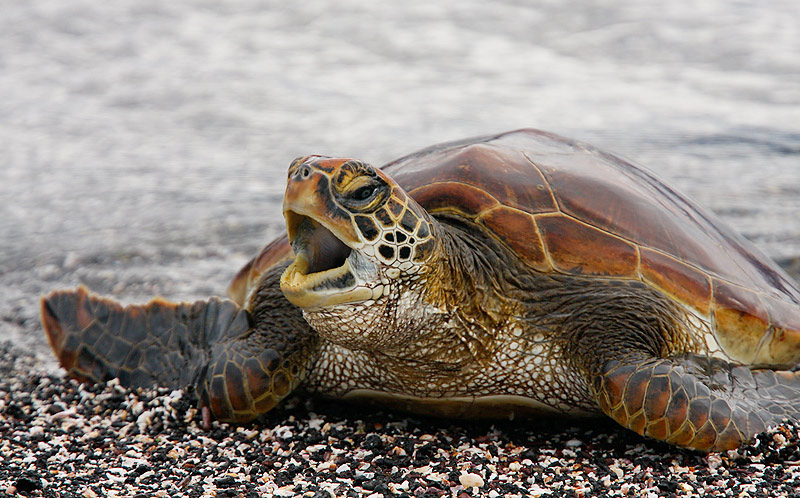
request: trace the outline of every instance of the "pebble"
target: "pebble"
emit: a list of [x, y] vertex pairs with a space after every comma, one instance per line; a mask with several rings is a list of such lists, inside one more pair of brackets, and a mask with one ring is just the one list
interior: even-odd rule
[[459, 481], [464, 488], [472, 487], [476, 487], [480, 488], [484, 486], [485, 482], [483, 478], [479, 475], [474, 473], [464, 473], [459, 476]]
[[4, 343], [0, 346], [0, 496], [50, 497], [55, 496], [97, 497], [180, 496], [189, 498], [285, 496], [383, 498], [469, 497], [707, 496], [781, 498], [800, 498], [800, 428], [789, 424], [758, 436], [751, 446], [708, 456], [642, 438], [603, 419], [589, 422], [533, 420], [496, 423], [456, 421], [412, 416], [298, 396], [253, 423], [234, 426], [215, 422], [209, 431], [202, 430], [200, 415], [188, 393], [157, 389], [129, 391], [116, 384], [85, 385], [39, 369], [35, 358]]

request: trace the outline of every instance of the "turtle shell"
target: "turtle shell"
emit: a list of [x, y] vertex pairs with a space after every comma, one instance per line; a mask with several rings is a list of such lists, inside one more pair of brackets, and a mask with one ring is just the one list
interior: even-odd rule
[[[728, 356], [746, 364], [790, 365], [800, 360], [800, 291], [795, 283], [765, 255], [707, 211], [699, 207], [642, 168], [590, 146], [541, 131], [527, 129], [434, 146], [389, 163], [382, 168], [432, 215], [458, 215], [484, 227], [519, 257], [523, 263], [540, 272], [553, 272], [599, 278], [639, 280], [663, 293], [711, 323], [717, 341]], [[277, 243], [262, 260], [275, 262], [291, 253], [287, 243]], [[267, 267], [257, 261], [249, 271], [260, 273]]]
[[287, 236], [283, 235], [272, 241], [261, 250], [257, 256], [252, 259], [243, 267], [239, 271], [230, 284], [227, 290], [227, 295], [240, 306], [248, 307], [250, 293], [256, 290], [262, 275], [268, 270], [278, 264], [288, 261], [293, 255]]

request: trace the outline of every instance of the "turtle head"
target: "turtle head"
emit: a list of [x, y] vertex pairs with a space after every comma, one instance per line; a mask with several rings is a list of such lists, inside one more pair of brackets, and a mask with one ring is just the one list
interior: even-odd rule
[[434, 247], [434, 227], [427, 213], [388, 176], [380, 170], [357, 160], [310, 156], [297, 159], [290, 165], [283, 209], [289, 239], [296, 257], [281, 277], [281, 289], [289, 300], [306, 311], [378, 300], [402, 286], [409, 287], [423, 276]]

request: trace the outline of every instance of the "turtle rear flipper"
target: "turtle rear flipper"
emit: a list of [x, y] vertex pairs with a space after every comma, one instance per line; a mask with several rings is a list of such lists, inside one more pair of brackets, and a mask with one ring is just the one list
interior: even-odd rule
[[641, 353], [633, 353], [605, 362], [591, 377], [591, 390], [602, 411], [624, 426], [640, 434], [681, 446], [704, 451], [721, 451], [735, 448], [750, 441], [756, 434], [787, 420], [798, 420], [800, 409], [796, 402], [800, 397], [800, 372], [780, 371], [766, 369], [752, 370], [748, 366], [737, 365], [721, 360], [689, 354], [668, 358], [653, 358]]
[[281, 297], [265, 291], [266, 304], [257, 309], [258, 321], [247, 311], [231, 301], [214, 298], [193, 303], [172, 303], [162, 299], [156, 299], [144, 305], [123, 306], [112, 300], [93, 295], [84, 286], [74, 290], [54, 292], [42, 299], [41, 310], [44, 327], [51, 345], [62, 366], [72, 376], [84, 381], [103, 382], [116, 377], [125, 387], [142, 387], [195, 388], [203, 407], [208, 407], [215, 417], [224, 421], [247, 421], [272, 408], [303, 380], [313, 359], [313, 336], [298, 311]]

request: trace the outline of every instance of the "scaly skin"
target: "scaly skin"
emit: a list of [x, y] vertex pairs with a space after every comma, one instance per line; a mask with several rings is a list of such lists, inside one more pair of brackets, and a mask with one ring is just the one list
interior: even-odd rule
[[681, 446], [707, 451], [722, 451], [735, 448], [748, 441], [756, 434], [789, 419], [798, 420], [800, 409], [795, 401], [800, 398], [800, 373], [768, 370], [755, 370], [721, 361], [710, 361], [706, 358], [689, 356], [659, 359], [632, 354], [616, 360], [609, 360], [593, 379], [593, 392], [602, 411], [624, 426], [638, 433]]

